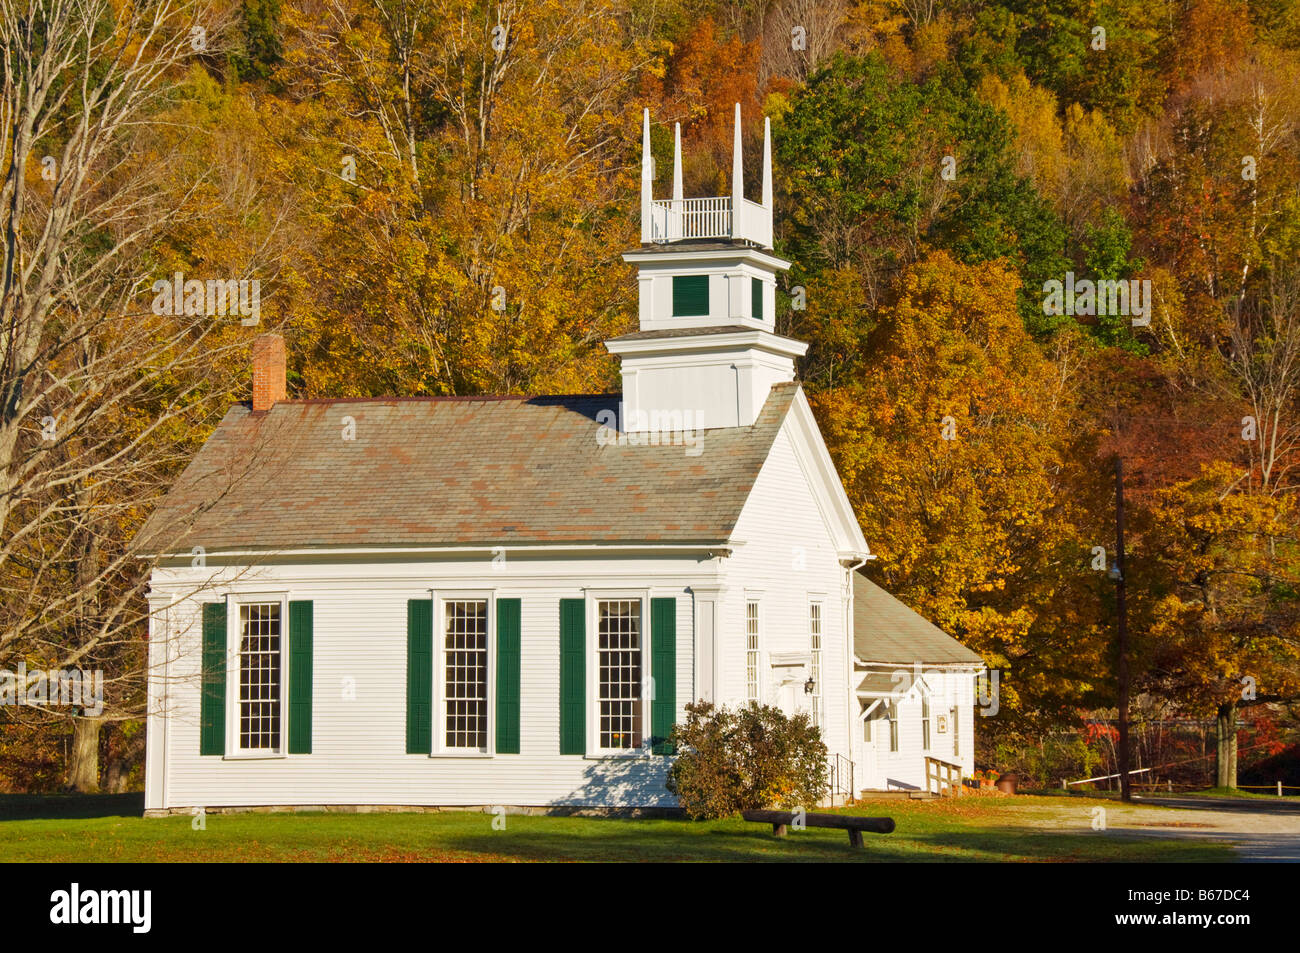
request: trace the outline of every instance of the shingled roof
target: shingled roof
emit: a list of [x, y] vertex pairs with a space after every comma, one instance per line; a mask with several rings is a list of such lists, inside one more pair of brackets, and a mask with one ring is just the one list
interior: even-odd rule
[[860, 661], [875, 663], [911, 665], [918, 660], [922, 665], [968, 664], [983, 664], [980, 656], [957, 641], [874, 583], [859, 571], [854, 574], [854, 653]]
[[[198, 544], [208, 552], [354, 546], [506, 546], [524, 544], [721, 544], [728, 540], [799, 385], [776, 384], [753, 426], [702, 431], [702, 452], [691, 456], [684, 445], [639, 446], [597, 442], [599, 412], [618, 410], [619, 395], [445, 399], [428, 398], [281, 401], [260, 415], [241, 403], [230, 410], [141, 531], [144, 550], [155, 553], [187, 553]], [[355, 440], [343, 440], [344, 417], [355, 420]]]

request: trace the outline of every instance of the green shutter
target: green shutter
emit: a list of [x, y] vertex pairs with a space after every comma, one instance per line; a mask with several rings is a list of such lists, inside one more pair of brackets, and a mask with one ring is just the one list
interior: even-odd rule
[[655, 754], [673, 754], [673, 750], [668, 741], [676, 716], [676, 598], [653, 598], [651, 602], [651, 667], [654, 695], [651, 705], [651, 725], [653, 750]]
[[497, 643], [496, 714], [496, 752], [500, 754], [518, 754], [520, 750], [520, 730], [521, 602], [519, 598], [497, 599], [497, 615], [496, 638]]
[[696, 276], [673, 276], [673, 316], [707, 316], [709, 312], [709, 276], [705, 275]]
[[289, 717], [288, 750], [289, 754], [310, 754], [312, 750], [313, 633], [313, 601], [289, 601]]
[[227, 608], [224, 602], [202, 604], [202, 669], [200, 709], [200, 754], [224, 756], [225, 752], [225, 718], [227, 631]]
[[406, 753], [431, 754], [432, 740], [432, 603], [431, 599], [408, 600], [408, 622], [407, 641], [408, 655], [406, 733]]
[[585, 599], [560, 599], [560, 754], [585, 755]]
[[752, 278], [752, 312], [755, 319], [762, 320], [764, 316], [763, 311], [763, 284], [761, 280], [757, 278]]

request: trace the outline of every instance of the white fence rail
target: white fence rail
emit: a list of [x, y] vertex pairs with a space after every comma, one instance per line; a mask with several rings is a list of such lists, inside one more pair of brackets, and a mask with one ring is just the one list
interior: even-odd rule
[[731, 238], [748, 240], [765, 247], [771, 246], [771, 220], [769, 212], [760, 204], [742, 198], [737, 215], [731, 197], [705, 197], [677, 200], [654, 200], [651, 204], [651, 241], [658, 242], [698, 239]]

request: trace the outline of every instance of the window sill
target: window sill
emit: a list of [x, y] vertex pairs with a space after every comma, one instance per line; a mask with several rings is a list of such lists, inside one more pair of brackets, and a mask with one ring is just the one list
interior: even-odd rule
[[603, 761], [613, 761], [634, 759], [649, 760], [655, 756], [650, 749], [637, 749], [630, 751], [620, 750], [602, 751], [584, 755], [584, 760]]
[[223, 756], [223, 760], [228, 761], [256, 761], [283, 760], [287, 758], [287, 753], [258, 753], [251, 752], [247, 753], [228, 754]]
[[436, 751], [429, 754], [429, 758], [440, 759], [493, 759], [496, 753], [470, 750], [464, 751], [453, 751]]

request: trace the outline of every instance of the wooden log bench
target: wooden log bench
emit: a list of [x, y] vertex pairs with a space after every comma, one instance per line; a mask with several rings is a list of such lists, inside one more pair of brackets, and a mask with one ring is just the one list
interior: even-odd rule
[[[820, 813], [804, 813], [802, 817], [802, 825], [809, 827], [848, 830], [850, 846], [858, 848], [864, 847], [862, 832], [891, 833], [895, 828], [895, 821], [889, 817], [873, 817]], [[794, 824], [796, 816], [794, 812], [771, 810], [747, 810], [742, 812], [743, 819], [750, 822], [772, 824], [775, 837], [786, 837], [790, 825]]]

